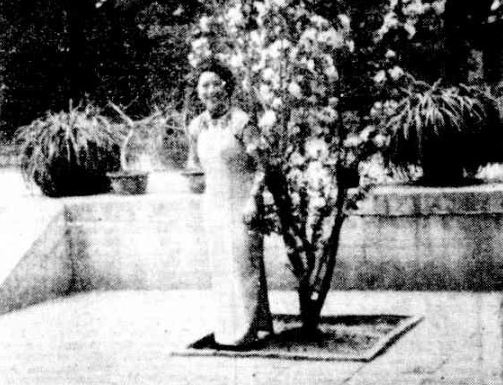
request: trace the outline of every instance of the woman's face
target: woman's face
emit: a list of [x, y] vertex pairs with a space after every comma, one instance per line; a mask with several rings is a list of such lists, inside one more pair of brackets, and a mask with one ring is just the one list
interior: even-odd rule
[[205, 106], [207, 110], [211, 112], [216, 111], [227, 106], [229, 97], [225, 88], [225, 83], [215, 72], [203, 72], [199, 77], [197, 89], [199, 98]]

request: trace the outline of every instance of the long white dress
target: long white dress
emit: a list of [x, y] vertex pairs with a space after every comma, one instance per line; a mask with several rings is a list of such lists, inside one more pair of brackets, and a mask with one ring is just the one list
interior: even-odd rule
[[205, 112], [193, 120], [189, 128], [192, 149], [189, 161], [193, 165], [200, 166], [205, 174], [206, 187], [203, 206], [206, 230], [208, 235], [208, 248], [212, 271], [212, 288], [215, 297], [216, 322], [214, 326], [215, 341], [220, 344], [237, 346], [253, 341], [256, 337], [259, 330], [272, 332], [272, 322], [268, 300], [263, 257], [263, 235], [249, 230], [243, 221], [243, 209], [250, 198], [255, 172], [254, 160], [245, 152], [246, 139], [250, 137], [247, 114], [238, 108], [231, 108], [227, 114], [217, 119], [211, 119], [209, 113]]

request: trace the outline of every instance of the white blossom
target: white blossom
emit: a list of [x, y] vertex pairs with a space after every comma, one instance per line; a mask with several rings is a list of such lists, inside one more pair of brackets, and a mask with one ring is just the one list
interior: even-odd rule
[[300, 166], [304, 164], [305, 162], [305, 158], [297, 152], [294, 152], [291, 156], [290, 160], [293, 166]]
[[200, 59], [193, 53], [189, 53], [188, 58], [189, 64], [194, 68], [195, 68], [199, 65], [200, 61]]
[[272, 102], [271, 105], [273, 109], [278, 110], [282, 108], [283, 106], [283, 100], [281, 98], [277, 97], [275, 97]]
[[269, 83], [272, 88], [277, 89], [280, 87], [281, 80], [280, 77], [279, 73], [270, 67], [266, 67], [262, 72], [262, 76], [263, 80]]
[[241, 52], [237, 52], [229, 58], [229, 63], [232, 67], [237, 68], [242, 67], [244, 62], [243, 54]]
[[268, 104], [272, 103], [273, 100], [275, 95], [274, 94], [270, 86], [266, 84], [261, 84], [259, 90], [259, 94], [261, 98], [264, 103]]
[[208, 57], [212, 54], [211, 53], [209, 42], [207, 38], [203, 37], [200, 38], [195, 40], [191, 43], [192, 51], [196, 56], [204, 57]]
[[324, 69], [324, 72], [328, 77], [333, 79], [336, 80], [338, 79], [338, 72], [335, 66], [333, 64], [328, 66]]
[[373, 78], [374, 82], [378, 84], [383, 83], [386, 79], [386, 74], [384, 70], [379, 70]]
[[250, 82], [249, 78], [245, 77], [244, 77], [241, 82], [242, 87], [244, 91], [248, 92], [251, 88]]
[[326, 203], [326, 199], [320, 196], [318, 196], [311, 200], [311, 205], [315, 208], [320, 208], [325, 207]]
[[377, 148], [382, 148], [386, 146], [388, 142], [388, 140], [386, 136], [382, 134], [379, 134], [375, 135], [372, 141]]
[[339, 14], [338, 17], [339, 21], [344, 29], [347, 30], [351, 29], [350, 28], [350, 19], [347, 15], [343, 14]]
[[258, 147], [257, 143], [248, 143], [246, 147], [246, 152], [251, 155], [255, 154], [258, 148]]
[[337, 113], [333, 107], [332, 106], [328, 106], [323, 108], [320, 112], [319, 119], [327, 123], [331, 123], [335, 121], [337, 117]]
[[283, 54], [284, 50], [288, 48], [291, 44], [288, 40], [284, 39], [278, 39], [268, 46], [265, 51], [266, 55], [273, 59], [280, 59]]
[[297, 192], [293, 192], [290, 197], [294, 206], [298, 206], [300, 203], [300, 196]]
[[315, 65], [314, 60], [311, 59], [307, 60], [306, 65], [306, 66], [310, 71], [314, 71], [315, 67]]
[[266, 81], [270, 81], [276, 76], [275, 72], [272, 68], [268, 67], [262, 71], [262, 78]]
[[328, 21], [324, 18], [318, 15], [313, 15], [310, 20], [317, 28], [322, 29], [323, 27], [327, 27], [329, 25]]
[[339, 99], [336, 97], [330, 97], [328, 101], [329, 106], [334, 107], [336, 107], [338, 105]]
[[443, 14], [445, 10], [445, 4], [446, 0], [440, 0], [432, 3], [432, 7], [436, 14], [439, 15]]
[[309, 163], [309, 164], [306, 171], [306, 175], [310, 186], [315, 189], [319, 188], [322, 180], [326, 178], [326, 171], [320, 161], [313, 161]]
[[297, 98], [301, 98], [302, 96], [302, 92], [301, 88], [298, 83], [294, 82], [291, 82], [288, 87], [288, 92], [293, 96]]
[[388, 27], [390, 29], [392, 29], [397, 27], [399, 23], [397, 16], [395, 12], [390, 12], [386, 14], [384, 18], [384, 25]]
[[272, 194], [268, 191], [265, 191], [263, 194], [263, 203], [268, 206], [275, 204], [274, 203], [274, 198]]
[[321, 139], [317, 138], [309, 140], [306, 144], [306, 151], [309, 157], [313, 159], [315, 159], [319, 158], [321, 154], [327, 151], [327, 145], [325, 141]]
[[268, 130], [272, 129], [276, 123], [277, 119], [276, 114], [273, 110], [267, 110], [262, 116], [259, 120], [258, 125], [261, 129]]
[[397, 80], [403, 76], [404, 74], [404, 72], [402, 68], [398, 66], [394, 66], [392, 69], [388, 70], [388, 72], [390, 76], [393, 80]]
[[241, 8], [241, 4], [237, 3], [227, 11], [226, 15], [226, 19], [229, 26], [232, 27], [238, 26], [242, 24], [244, 20], [244, 19]]
[[342, 34], [337, 31], [333, 28], [330, 28], [330, 29], [320, 32], [317, 37], [318, 42], [326, 44], [332, 47], [337, 49], [342, 47], [344, 43], [344, 39]]
[[387, 59], [391, 59], [396, 57], [396, 52], [390, 49], [388, 49], [385, 55], [385, 56]]
[[255, 1], [254, 4], [254, 6], [257, 11], [259, 20], [263, 19], [263, 18], [267, 12], [266, 6], [265, 6], [264, 2], [260, 1]]
[[415, 16], [424, 14], [424, 13], [430, 9], [430, 4], [421, 2], [416, 0], [412, 2], [405, 7], [403, 11], [405, 15], [410, 16]]
[[208, 16], [204, 15], [206, 16], [202, 16], [199, 22], [199, 26], [202, 32], [209, 32], [210, 28], [209, 27], [211, 19]]
[[316, 29], [311, 27], [312, 28], [308, 28], [302, 32], [300, 39], [302, 41], [306, 41], [307, 44], [311, 44], [311, 42], [313, 42], [317, 40], [317, 31]]
[[408, 38], [411, 39], [416, 34], [416, 30], [415, 26], [410, 22], [408, 22], [404, 24], [403, 27], [407, 32], [408, 34]]
[[287, 6], [288, 5], [288, 1], [286, 0], [270, 0], [274, 5], [280, 8], [283, 8]]
[[354, 148], [360, 145], [361, 141], [361, 139], [356, 135], [348, 135], [348, 136], [344, 141], [343, 145], [348, 148]]
[[371, 126], [367, 126], [360, 132], [359, 136], [361, 140], [365, 142], [369, 140], [370, 134], [371, 134], [375, 131], [375, 127]]
[[252, 45], [257, 48], [262, 48], [264, 44], [265, 36], [264, 31], [260, 32], [256, 30], [253, 31], [249, 33], [251, 34], [249, 35]]

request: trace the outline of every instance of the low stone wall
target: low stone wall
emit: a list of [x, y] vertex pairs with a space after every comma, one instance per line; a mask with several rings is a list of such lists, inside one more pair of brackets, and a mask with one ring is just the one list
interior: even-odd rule
[[70, 214], [69, 229], [70, 250], [77, 279], [74, 283], [74, 290], [79, 291], [93, 289], [166, 289], [205, 288], [210, 287], [210, 274], [206, 254], [203, 228], [199, 208], [199, 200], [188, 195], [144, 196], [110, 196], [91, 199], [68, 205], [67, 209]]
[[[162, 178], [157, 180], [171, 191], [137, 196], [104, 195], [61, 200], [41, 199], [26, 199], [8, 207], [0, 208], [0, 237], [3, 245], [0, 261], [0, 314], [21, 307], [77, 291], [120, 289], [208, 289], [211, 283], [211, 271], [208, 260], [202, 214], [200, 210], [201, 196], [190, 194], [180, 186], [175, 190]], [[343, 290], [417, 290], [490, 291], [503, 289], [503, 185], [485, 185], [462, 188], [442, 189], [407, 187], [379, 187], [344, 224], [339, 255], [332, 288]], [[296, 282], [288, 267], [281, 239], [277, 237], [266, 238], [266, 267], [270, 289], [294, 289]]]
[[480, 291], [501, 290], [503, 286], [503, 185], [481, 185], [458, 188], [442, 188], [396, 187], [380, 188], [363, 204], [361, 210], [356, 215], [349, 218], [344, 229], [340, 258], [334, 288], [413, 290], [461, 290]]
[[[343, 228], [340, 252], [333, 282], [333, 289], [448, 290], [466, 290], [475, 291], [500, 290], [503, 286], [503, 185], [484, 185], [460, 188], [442, 189], [410, 187], [384, 187], [377, 189], [358, 212], [348, 218]], [[181, 192], [176, 194], [163, 194], [134, 197], [108, 196], [87, 199], [68, 205], [70, 250], [77, 277], [73, 290], [138, 288], [145, 289], [209, 288], [211, 274], [206, 253], [204, 228], [199, 208], [201, 196]], [[266, 265], [270, 287], [274, 289], [293, 289], [296, 283], [288, 268], [281, 240], [276, 237], [266, 239]]]
[[71, 287], [72, 269], [70, 265], [66, 222], [63, 210], [61, 205], [23, 200], [11, 206], [0, 215], [0, 236], [2, 247], [0, 266], [0, 314], [30, 305], [65, 295]]

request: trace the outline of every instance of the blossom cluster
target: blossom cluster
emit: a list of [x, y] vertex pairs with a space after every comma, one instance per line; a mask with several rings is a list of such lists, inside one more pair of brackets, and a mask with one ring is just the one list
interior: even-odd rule
[[421, 18], [429, 13], [440, 15], [444, 13], [446, 0], [435, 0], [428, 2], [421, 0], [390, 0], [387, 12], [384, 16], [382, 26], [377, 32], [377, 39], [382, 39], [391, 30], [396, 30], [401, 28], [407, 32], [408, 38], [413, 38], [416, 33], [416, 24], [421, 21]]

